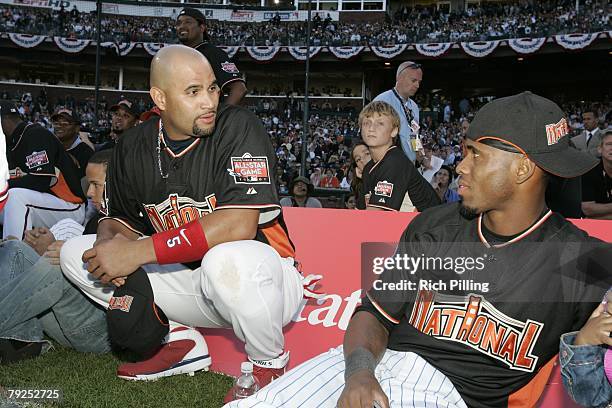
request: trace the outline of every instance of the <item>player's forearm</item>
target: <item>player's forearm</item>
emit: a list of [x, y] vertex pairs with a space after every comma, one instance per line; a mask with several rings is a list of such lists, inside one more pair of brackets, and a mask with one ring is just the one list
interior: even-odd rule
[[193, 262], [202, 260], [207, 251], [211, 248], [222, 243], [253, 239], [256, 235], [260, 211], [251, 209], [227, 209], [217, 211], [199, 219], [173, 229], [154, 234], [151, 238], [140, 240], [134, 248], [136, 258], [141, 265], [148, 263], [168, 264]]
[[408, 188], [408, 193], [414, 205], [420, 213], [426, 209], [440, 204], [441, 200], [431, 185], [420, 175], [415, 175]]
[[612, 203], [606, 204], [591, 202], [582, 202], [582, 210], [587, 217], [591, 218], [608, 219], [612, 219], [607, 217], [612, 217]]
[[259, 210], [253, 209], [222, 209], [200, 218], [200, 224], [205, 231], [206, 239], [210, 248], [221, 243], [254, 239], [257, 231], [259, 216]]
[[111, 239], [117, 234], [121, 234], [129, 239], [136, 240], [139, 236], [125, 225], [117, 220], [109, 218], [107, 218], [100, 221], [97, 228], [97, 242], [107, 239]]
[[247, 93], [247, 89], [243, 81], [235, 81], [227, 85], [228, 93], [225, 103], [232, 105], [239, 105], [246, 94]]
[[381, 359], [387, 347], [389, 334], [384, 326], [369, 312], [360, 311], [353, 316], [349, 324], [344, 337], [344, 354], [346, 359], [354, 351], [359, 348], [364, 348], [373, 354], [377, 362]]

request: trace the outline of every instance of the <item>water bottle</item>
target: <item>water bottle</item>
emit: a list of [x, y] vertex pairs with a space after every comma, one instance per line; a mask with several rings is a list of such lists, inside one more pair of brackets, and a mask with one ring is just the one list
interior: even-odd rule
[[253, 364], [250, 362], [243, 362], [241, 365], [241, 376], [236, 379], [234, 390], [234, 399], [243, 399], [248, 397], [252, 395], [259, 390], [260, 386], [258, 381], [253, 375]]

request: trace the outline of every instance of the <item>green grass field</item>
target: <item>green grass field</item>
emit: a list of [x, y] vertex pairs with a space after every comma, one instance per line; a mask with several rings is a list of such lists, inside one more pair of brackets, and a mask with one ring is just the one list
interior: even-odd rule
[[[56, 346], [52, 350], [38, 358], [7, 366], [0, 366], [0, 386], [5, 390], [0, 390], [0, 408], [11, 407], [55, 407], [112, 408], [126, 408], [133, 407], [144, 408], [153, 407], [176, 408], [182, 407], [213, 408], [221, 407], [223, 398], [234, 381], [231, 377], [209, 372], [199, 372], [192, 377], [185, 375], [170, 377], [151, 382], [135, 382], [122, 380], [116, 377], [115, 373], [120, 360], [113, 354], [101, 355], [85, 354]], [[61, 389], [63, 396], [61, 404], [16, 404], [6, 403], [6, 388]]]

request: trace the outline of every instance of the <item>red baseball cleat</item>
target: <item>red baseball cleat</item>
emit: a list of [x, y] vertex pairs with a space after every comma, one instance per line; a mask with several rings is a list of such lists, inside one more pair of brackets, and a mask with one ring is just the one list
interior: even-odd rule
[[211, 359], [208, 353], [208, 348], [203, 336], [196, 329], [181, 326], [174, 329], [167, 335], [165, 344], [150, 359], [135, 363], [128, 363], [120, 365], [117, 370], [117, 376], [122, 379], [147, 381], [155, 380], [162, 377], [184, 374], [188, 374], [193, 376], [196, 371], [204, 370], [207, 371], [211, 364]]

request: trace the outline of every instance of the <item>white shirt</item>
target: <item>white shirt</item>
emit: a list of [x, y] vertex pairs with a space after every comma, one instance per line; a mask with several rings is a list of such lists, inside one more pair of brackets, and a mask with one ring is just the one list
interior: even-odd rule
[[[411, 141], [410, 141], [413, 131], [400, 101], [395, 95], [392, 89], [379, 94], [374, 100], [377, 101], [381, 101], [389, 103], [395, 110], [399, 116], [400, 120], [400, 128], [399, 135], [402, 149], [407, 157], [413, 162], [416, 160], [416, 154], [412, 149]], [[404, 102], [404, 106], [412, 113], [414, 120], [418, 125], [419, 122], [419, 114], [420, 114], [418, 105], [411, 98]]]
[[430, 184], [434, 176], [440, 169], [444, 162], [444, 160], [436, 156], [432, 155], [430, 164], [432, 168], [427, 170], [422, 171], [423, 167], [419, 168], [419, 170], [421, 173], [424, 179]]

